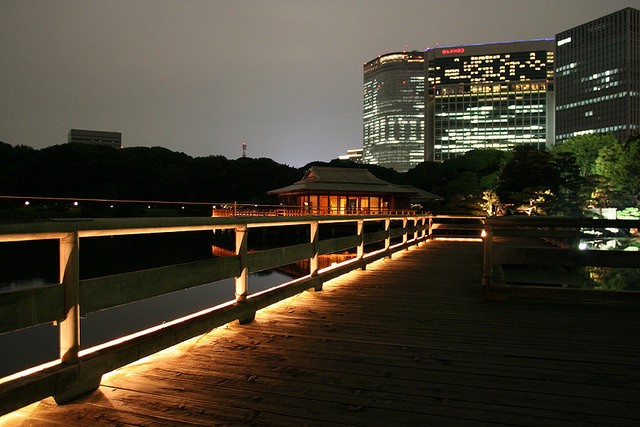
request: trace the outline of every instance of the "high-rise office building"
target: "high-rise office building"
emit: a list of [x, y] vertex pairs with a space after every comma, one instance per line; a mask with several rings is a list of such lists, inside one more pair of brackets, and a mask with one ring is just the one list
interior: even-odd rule
[[364, 64], [364, 75], [363, 94], [364, 98], [363, 115], [363, 163], [376, 164], [404, 172], [424, 161], [424, 53], [415, 52], [394, 53], [386, 54]]
[[487, 148], [509, 150], [518, 145], [533, 145], [541, 149], [554, 142], [554, 100], [553, 81], [555, 40], [551, 39], [533, 40], [430, 48], [425, 53], [427, 84], [425, 99], [426, 108], [425, 143], [425, 161], [442, 161], [459, 156], [473, 149]]
[[573, 136], [588, 134], [597, 134], [610, 133], [620, 140], [624, 140], [640, 131], [640, 10], [627, 8], [562, 32], [556, 35], [556, 141], [563, 141]]

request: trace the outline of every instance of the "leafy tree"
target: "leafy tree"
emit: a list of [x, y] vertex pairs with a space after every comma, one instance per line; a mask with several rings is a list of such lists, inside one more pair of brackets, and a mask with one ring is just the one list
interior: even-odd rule
[[572, 137], [565, 141], [554, 146], [552, 150], [552, 154], [570, 153], [574, 155], [582, 178], [596, 174], [596, 161], [602, 148], [613, 144], [617, 142], [616, 138], [612, 135], [608, 134], [591, 134]]
[[587, 271], [589, 272], [590, 285], [598, 289], [637, 291], [640, 290], [640, 269], [632, 268], [591, 267], [587, 267]]
[[[540, 150], [528, 145], [516, 146], [499, 174], [496, 192], [502, 202], [517, 205], [528, 205], [533, 201], [537, 200], [548, 191], [552, 194], [558, 194], [560, 175], [552, 156], [549, 152]], [[549, 200], [549, 194], [545, 200]]]
[[601, 149], [595, 165], [595, 170], [598, 175], [602, 176], [607, 186], [603, 186], [599, 190], [605, 193], [611, 193], [622, 196], [622, 200], [617, 198], [617, 207], [624, 207], [624, 203], [631, 203], [635, 206], [640, 206], [640, 137], [635, 137], [623, 142], [615, 142], [606, 146]]
[[573, 153], [566, 151], [553, 151], [553, 161], [559, 177], [558, 186], [553, 204], [547, 208], [555, 215], [576, 217], [580, 217], [591, 196], [592, 188], [589, 184], [589, 179], [581, 175], [579, 166]]
[[442, 163], [425, 162], [405, 173], [405, 183], [437, 194], [445, 198], [443, 205], [446, 210], [450, 211], [480, 214], [478, 204], [481, 200], [484, 190], [495, 188], [498, 172], [508, 153], [488, 148], [487, 150], [473, 150], [460, 157], [447, 160]]
[[479, 203], [480, 207], [487, 216], [492, 216], [500, 213], [502, 209], [501, 208], [501, 204], [499, 198], [494, 190], [485, 190], [482, 195], [482, 201]]

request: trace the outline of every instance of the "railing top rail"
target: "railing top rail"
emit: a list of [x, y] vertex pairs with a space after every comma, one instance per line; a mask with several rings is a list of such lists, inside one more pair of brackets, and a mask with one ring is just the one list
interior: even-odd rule
[[370, 215], [282, 216], [212, 217], [170, 217], [148, 218], [112, 218], [53, 220], [22, 223], [0, 224], [0, 242], [52, 239], [62, 238], [69, 233], [77, 232], [80, 237], [89, 237], [136, 234], [141, 233], [157, 233], [206, 230], [233, 228], [240, 226], [255, 227], [283, 226], [287, 225], [306, 224], [312, 222], [329, 223], [353, 222], [358, 220], [369, 221], [388, 219], [416, 218], [429, 216], [412, 214], [403, 215], [391, 214], [381, 214], [377, 215]]
[[431, 216], [435, 219], [440, 218], [445, 218], [450, 219], [448, 218], [455, 219], [467, 219], [482, 220], [486, 218], [483, 216], [463, 215], [443, 215], [435, 214]]
[[640, 228], [640, 220], [622, 220], [578, 218], [551, 217], [541, 216], [502, 216], [500, 217], [489, 217], [485, 219], [486, 224], [494, 226], [515, 227], [555, 227], [578, 228], [602, 228], [606, 227], [629, 228]]

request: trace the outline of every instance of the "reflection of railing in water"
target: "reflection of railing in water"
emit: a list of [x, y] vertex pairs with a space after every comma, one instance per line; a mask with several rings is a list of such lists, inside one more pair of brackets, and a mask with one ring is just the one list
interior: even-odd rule
[[[295, 279], [302, 277], [308, 274], [310, 270], [310, 259], [304, 259], [293, 263], [276, 267], [275, 270], [292, 278]], [[356, 253], [343, 253], [341, 254], [326, 254], [318, 256], [318, 269], [323, 269], [334, 266], [353, 259], [356, 257]], [[212, 255], [218, 257], [233, 256], [235, 255], [235, 251], [216, 245], [212, 245]]]
[[[294, 263], [277, 267], [276, 271], [295, 279], [306, 275], [310, 268], [310, 260], [306, 259], [305, 260], [301, 260]], [[351, 260], [355, 258], [357, 254], [351, 254], [347, 253], [345, 254], [327, 254], [319, 256], [318, 261], [318, 268], [323, 269], [331, 267]]]
[[[51, 322], [59, 324], [60, 340], [60, 359], [26, 372], [0, 379], [0, 415], [52, 395], [60, 403], [96, 389], [103, 374], [124, 365], [235, 320], [249, 323], [258, 310], [308, 289], [320, 290], [325, 282], [429, 238], [429, 217], [424, 215], [380, 216], [339, 216], [312, 218], [269, 217], [231, 218], [145, 218], [64, 220], [15, 224], [0, 224], [0, 242], [55, 240], [59, 241], [59, 284], [3, 293], [0, 308], [0, 334]], [[233, 230], [235, 235], [235, 251], [222, 257], [83, 280], [79, 279], [81, 239], [89, 237], [130, 235], [175, 232]], [[80, 317], [86, 314], [220, 280], [235, 278], [235, 300], [86, 350], [80, 350]], [[251, 229], [266, 227], [309, 227], [309, 241], [250, 253], [247, 242]], [[305, 276], [267, 291], [253, 294], [249, 292], [249, 274], [291, 264], [306, 259], [310, 268]], [[354, 223], [353, 234], [319, 239], [319, 224]], [[322, 269], [320, 256], [354, 249], [355, 255], [351, 260], [330, 268]], [[365, 246], [381, 243], [384, 249], [365, 254]], [[379, 231], [366, 232], [365, 223], [382, 223]], [[392, 229], [392, 222], [401, 225]]]

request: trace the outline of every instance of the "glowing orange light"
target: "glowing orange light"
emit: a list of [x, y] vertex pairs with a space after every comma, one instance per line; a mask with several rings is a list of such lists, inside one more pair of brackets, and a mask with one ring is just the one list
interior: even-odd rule
[[437, 237], [433, 239], [435, 240], [444, 241], [448, 241], [469, 242], [482, 242], [482, 238], [474, 238], [468, 237], [470, 238], [456, 237]]

